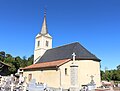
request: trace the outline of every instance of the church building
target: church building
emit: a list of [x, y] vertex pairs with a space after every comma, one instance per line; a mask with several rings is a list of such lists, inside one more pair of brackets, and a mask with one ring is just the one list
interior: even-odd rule
[[74, 75], [74, 73], [72, 73], [71, 75], [71, 69], [73, 62], [77, 65], [77, 72], [75, 73], [77, 78], [76, 79], [77, 86], [80, 88], [84, 85], [86, 85], [90, 83], [91, 81], [91, 77], [93, 77], [92, 79], [96, 85], [96, 87], [100, 86], [101, 85], [100, 68], [100, 61], [102, 61], [85, 48], [79, 43], [77, 42], [60, 46], [53, 48], [52, 47], [52, 38], [49, 34], [48, 32], [46, 18], [46, 14], [44, 14], [44, 17], [41, 30], [40, 33], [38, 33], [35, 39], [34, 59], [34, 60], [33, 64], [24, 68], [23, 69], [23, 76], [25, 76], [28, 83], [33, 79], [36, 79], [36, 83], [46, 83], [48, 87], [60, 88], [61, 87], [65, 89], [69, 89], [71, 86], [72, 81], [71, 80], [72, 74]]

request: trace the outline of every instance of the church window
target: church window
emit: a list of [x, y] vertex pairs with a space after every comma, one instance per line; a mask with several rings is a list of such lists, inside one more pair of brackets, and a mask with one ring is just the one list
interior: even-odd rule
[[48, 48], [49, 43], [50, 42], [46, 41], [46, 45]]
[[39, 47], [40, 46], [40, 42], [39, 40], [37, 46]]
[[67, 68], [65, 68], [65, 75], [67, 75]]
[[32, 79], [32, 74], [29, 74], [28, 77], [28, 81], [31, 81]]

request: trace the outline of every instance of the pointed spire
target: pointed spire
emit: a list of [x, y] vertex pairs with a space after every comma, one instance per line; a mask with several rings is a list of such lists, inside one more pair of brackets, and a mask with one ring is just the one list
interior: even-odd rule
[[45, 35], [46, 34], [48, 33], [47, 25], [46, 18], [46, 8], [44, 11], [44, 18], [41, 30], [41, 34]]

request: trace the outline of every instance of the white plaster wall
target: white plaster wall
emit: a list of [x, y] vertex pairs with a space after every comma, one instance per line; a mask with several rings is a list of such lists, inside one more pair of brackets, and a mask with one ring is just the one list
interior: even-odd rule
[[59, 72], [60, 74], [59, 70], [42, 70], [44, 71], [39, 70], [37, 71], [24, 71], [23, 75], [27, 77], [27, 83], [29, 83], [28, 79], [28, 75], [31, 74], [32, 74], [32, 79], [36, 79], [36, 83], [39, 83], [37, 82], [42, 83], [47, 83], [47, 86], [52, 87], [59, 88], [60, 86], [60, 82], [59, 77], [60, 79], [60, 75]]
[[100, 62], [95, 61], [91, 60], [80, 60], [79, 62], [79, 60], [75, 62], [79, 65], [78, 70], [78, 82], [80, 87], [82, 86], [80, 85], [85, 85], [89, 83], [91, 81], [91, 77], [89, 76], [93, 75], [94, 76], [93, 80], [95, 81], [96, 85], [96, 87], [98, 87], [102, 84], [99, 83], [101, 83], [100, 70]]
[[[78, 65], [78, 85], [81, 89], [81, 85], [86, 85], [91, 81], [91, 77], [89, 76], [93, 75], [95, 77], [93, 78], [96, 84], [96, 88], [97, 87], [101, 86], [101, 82], [100, 71], [100, 62], [95, 61], [91, 60], [76, 60], [75, 63], [76, 64]], [[61, 80], [62, 83], [62, 87], [65, 88], [69, 88], [71, 86], [70, 81], [70, 66], [72, 62], [71, 60], [70, 62], [69, 62], [65, 64], [60, 67], [62, 75], [62, 77], [61, 75], [62, 81]], [[67, 68], [68, 72], [67, 76], [66, 74], [65, 76], [65, 68]]]
[[[71, 60], [70, 62], [63, 64], [65, 65], [60, 66], [59, 70], [46, 70], [40, 71], [40, 69], [36, 71], [24, 71], [24, 76], [26, 76], [28, 80], [28, 74], [31, 74], [29, 73], [33, 74], [33, 78], [34, 78], [38, 81], [36, 82], [41, 82], [46, 83], [49, 85], [47, 86], [53, 87], [57, 87], [57, 88], [61, 86], [66, 89], [67, 89], [71, 86], [70, 79], [70, 66], [72, 62]], [[81, 89], [81, 85], [85, 85], [89, 83], [91, 80], [90, 76], [92, 75], [95, 77], [93, 78], [95, 82], [97, 87], [101, 85], [100, 82], [101, 81], [100, 76], [100, 62], [95, 61], [91, 60], [76, 60], [75, 63], [78, 64], [78, 85]], [[65, 68], [67, 68], [67, 75], [65, 75]]]

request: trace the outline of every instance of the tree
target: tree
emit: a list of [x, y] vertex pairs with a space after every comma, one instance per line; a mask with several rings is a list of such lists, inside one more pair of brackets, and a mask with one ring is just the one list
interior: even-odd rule
[[105, 73], [105, 80], [110, 81], [111, 79], [111, 71], [110, 70], [106, 70]]
[[28, 59], [27, 66], [31, 65], [32, 63], [33, 65], [34, 55], [31, 55]]
[[2, 51], [0, 52], [0, 56], [1, 56], [5, 57], [5, 53], [6, 52]]
[[0, 61], [4, 61], [5, 56], [5, 52], [3, 51], [1, 51], [0, 54]]
[[118, 65], [117, 68], [117, 70], [120, 70], [120, 65]]
[[15, 58], [15, 66], [17, 69], [18, 70], [21, 66], [22, 59], [18, 56], [16, 57]]
[[105, 80], [105, 72], [101, 70], [101, 80]]
[[[12, 74], [16, 73], [18, 69], [22, 67], [22, 68], [28, 66], [32, 64], [34, 59], [34, 55], [31, 55], [30, 58], [29, 56], [27, 60], [26, 56], [23, 56], [23, 58], [20, 58], [20, 56], [14, 57], [10, 54], [7, 54], [3, 51], [1, 51], [0, 54], [0, 61], [4, 61], [3, 62], [8, 64], [9, 66], [10, 64], [9, 71], [7, 74], [11, 74], [12, 72]], [[2, 68], [2, 67], [1, 66], [1, 68]]]
[[21, 66], [19, 67], [23, 67], [22, 68], [27, 66], [27, 61], [26, 56], [23, 56], [23, 58], [21, 62]]
[[12, 55], [10, 54], [6, 54], [7, 59], [9, 57], [13, 58], [12, 57]]
[[9, 72], [11, 74], [13, 74], [17, 72], [17, 70], [15, 66], [16, 65], [14, 65], [11, 63], [8, 64], [10, 65]]

